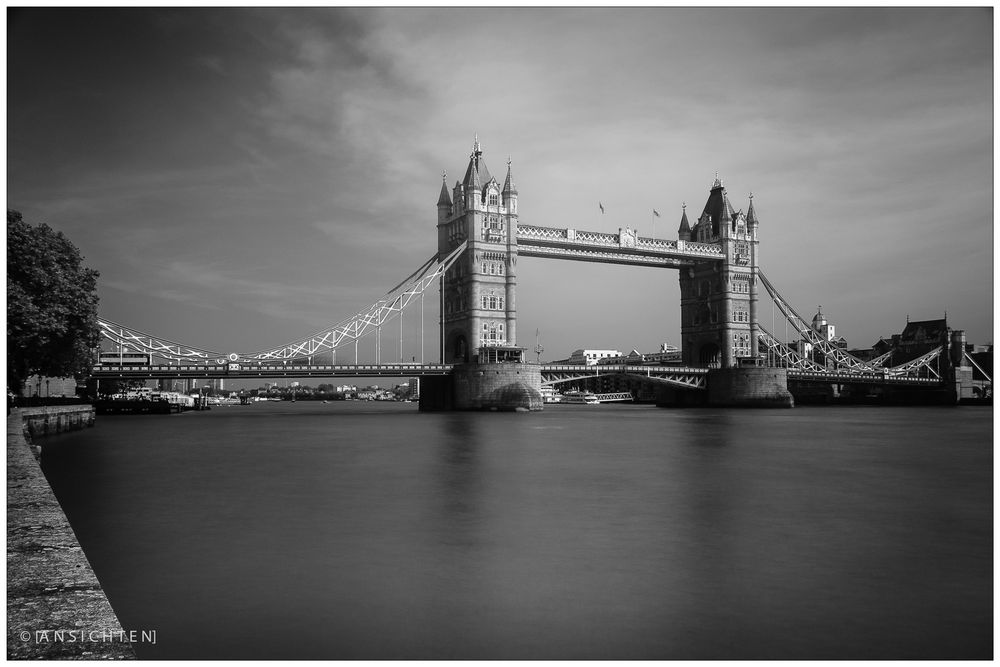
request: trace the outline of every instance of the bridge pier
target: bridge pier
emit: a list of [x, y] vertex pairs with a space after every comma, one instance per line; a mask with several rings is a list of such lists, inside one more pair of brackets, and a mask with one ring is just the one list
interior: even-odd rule
[[426, 378], [422, 381], [419, 407], [421, 411], [476, 410], [505, 411], [534, 411], [542, 409], [541, 382], [540, 366], [536, 364], [503, 362], [497, 363], [482, 363], [474, 362], [455, 366], [452, 375]]
[[707, 377], [707, 402], [709, 406], [722, 407], [789, 408], [794, 407], [794, 399], [788, 388], [786, 369], [766, 367], [737, 367], [710, 370]]

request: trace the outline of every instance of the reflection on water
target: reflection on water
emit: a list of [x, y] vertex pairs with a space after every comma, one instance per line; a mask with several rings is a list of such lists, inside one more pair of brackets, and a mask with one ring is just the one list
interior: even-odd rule
[[232, 407], [195, 415], [103, 417], [95, 429], [46, 439], [42, 463], [125, 627], [157, 630], [157, 645], [137, 647], [143, 658], [418, 658], [601, 659], [988, 658], [992, 649], [992, 413], [989, 409], [805, 408], [782, 411], [665, 410], [641, 406], [552, 406], [536, 414], [417, 413], [411, 404], [301, 403]]

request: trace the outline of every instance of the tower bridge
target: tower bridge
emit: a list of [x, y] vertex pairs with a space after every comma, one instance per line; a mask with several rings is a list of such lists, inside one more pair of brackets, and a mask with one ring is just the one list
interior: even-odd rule
[[[759, 222], [751, 195], [746, 212], [734, 208], [720, 179], [712, 183], [704, 208], [692, 226], [684, 206], [676, 240], [642, 237], [626, 226], [613, 233], [522, 224], [510, 159], [502, 185], [488, 169], [477, 137], [463, 178], [449, 188], [445, 175], [437, 202], [437, 251], [421, 266], [367, 308], [315, 334], [289, 344], [250, 353], [220, 352], [184, 345], [102, 319], [99, 323], [105, 348], [92, 371], [93, 378], [237, 378], [382, 376], [426, 378], [421, 391], [421, 409], [541, 407], [540, 386], [608, 375], [654, 384], [670, 392], [699, 392], [715, 405], [792, 406], [789, 383], [889, 385], [940, 390], [957, 399], [963, 395], [966, 375], [971, 378], [962, 332], [955, 332], [937, 348], [895, 367], [887, 367], [888, 356], [863, 361], [845, 352], [800, 317], [759, 269]], [[522, 256], [677, 269], [680, 289], [682, 365], [593, 367], [527, 363], [517, 341], [517, 267]], [[390, 321], [399, 321], [401, 360], [403, 309], [419, 310], [421, 339], [424, 331], [424, 296], [437, 287], [440, 344], [438, 363], [382, 363], [381, 335]], [[779, 340], [759, 324], [760, 288], [812, 351], [805, 356]], [[358, 343], [361, 338], [375, 339], [375, 363], [358, 363]]]

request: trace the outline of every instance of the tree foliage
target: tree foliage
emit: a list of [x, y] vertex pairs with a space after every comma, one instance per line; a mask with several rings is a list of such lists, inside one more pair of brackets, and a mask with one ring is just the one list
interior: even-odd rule
[[25, 222], [19, 212], [8, 210], [7, 244], [7, 345], [8, 386], [18, 392], [26, 379], [34, 374], [58, 377], [85, 377], [93, 360], [93, 351], [99, 343], [96, 283], [98, 272], [83, 266], [79, 250], [62, 234], [43, 224], [32, 226]]

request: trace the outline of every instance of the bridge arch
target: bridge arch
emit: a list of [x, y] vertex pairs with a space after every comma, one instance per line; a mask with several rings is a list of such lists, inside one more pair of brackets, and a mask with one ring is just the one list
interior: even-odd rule
[[722, 358], [722, 353], [719, 345], [713, 342], [704, 343], [699, 349], [698, 354], [698, 359], [699, 365], [707, 367], [717, 367], [721, 364]]

